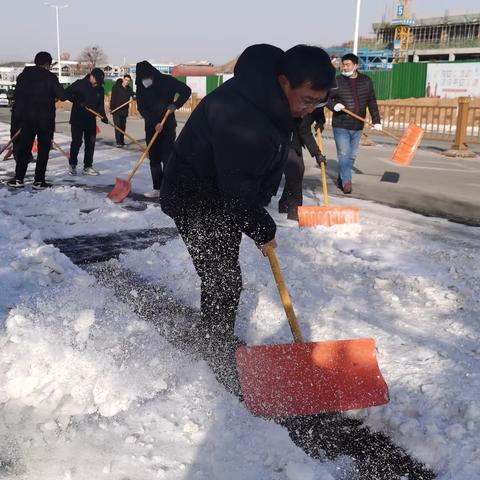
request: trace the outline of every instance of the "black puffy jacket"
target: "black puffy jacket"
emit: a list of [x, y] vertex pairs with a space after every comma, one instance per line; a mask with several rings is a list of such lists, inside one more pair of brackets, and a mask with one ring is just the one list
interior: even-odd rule
[[73, 104], [70, 119], [70, 123], [86, 129], [94, 130], [96, 126], [96, 116], [85, 109], [86, 106], [95, 111], [104, 117], [106, 117], [104, 106], [105, 95], [103, 86], [92, 86], [89, 80], [90, 74], [88, 74], [82, 79], [76, 81], [67, 88], [67, 93]]
[[12, 110], [12, 121], [18, 129], [24, 121], [40, 121], [50, 125], [54, 129], [55, 115], [55, 103], [56, 99], [63, 100], [67, 100], [67, 94], [58, 81], [57, 77], [52, 73], [44, 68], [39, 66], [25, 67], [22, 73], [18, 76], [14, 96], [14, 102]]
[[[170, 75], [163, 74], [147, 61], [143, 61], [136, 64], [136, 94], [138, 110], [147, 124], [154, 125], [160, 122], [165, 114], [168, 105], [173, 104], [178, 108], [181, 108], [191, 95], [191, 89], [187, 85]], [[165, 122], [164, 129], [173, 128], [176, 126], [175, 116], [171, 113]], [[145, 88], [142, 82], [145, 78], [153, 78], [153, 83], [150, 87]]]
[[[337, 82], [338, 88], [330, 91], [330, 96], [329, 109], [337, 103], [341, 103], [348, 109], [360, 116], [365, 118], [367, 107], [374, 124], [380, 123], [380, 116], [373, 84], [370, 78], [363, 74], [359, 73], [356, 79], [358, 102], [358, 108], [356, 108], [352, 87], [352, 80], [344, 75], [337, 76]], [[337, 112], [333, 112], [332, 126], [338, 128], [342, 128], [350, 130], [362, 130], [364, 127], [364, 123], [355, 119], [343, 112]]]
[[[110, 106], [110, 110], [112, 111], [116, 109], [122, 105], [130, 100], [135, 95], [132, 89], [128, 84], [127, 87], [123, 87], [123, 83], [122, 79], [118, 79], [112, 89], [111, 93]], [[115, 114], [124, 117], [128, 116], [129, 109], [129, 105], [125, 105], [125, 106], [117, 110], [116, 110]]]
[[236, 64], [233, 77], [204, 98], [193, 112], [180, 134], [166, 168], [161, 189], [161, 205], [165, 213], [174, 216], [177, 209], [196, 203], [206, 209], [217, 208], [228, 211], [237, 219], [240, 229], [258, 244], [263, 244], [275, 237], [275, 223], [264, 207], [277, 192], [286, 160], [293, 130], [293, 122], [287, 100], [280, 87], [277, 78], [277, 65], [283, 54], [282, 50], [274, 46], [262, 44], [249, 47], [242, 53]]

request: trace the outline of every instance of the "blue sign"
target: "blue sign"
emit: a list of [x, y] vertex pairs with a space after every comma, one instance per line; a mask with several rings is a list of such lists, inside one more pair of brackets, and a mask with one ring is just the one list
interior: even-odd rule
[[404, 15], [404, 5], [397, 5], [397, 17], [403, 17]]

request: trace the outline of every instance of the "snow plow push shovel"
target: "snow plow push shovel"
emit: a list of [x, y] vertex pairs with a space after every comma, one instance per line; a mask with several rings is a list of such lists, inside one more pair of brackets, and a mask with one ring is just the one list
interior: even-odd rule
[[170, 112], [171, 111], [167, 110], [160, 124], [160, 126], [151, 139], [146, 148], [137, 162], [129, 176], [126, 180], [116, 177], [116, 183], [112, 191], [108, 193], [107, 197], [111, 200], [116, 203], [120, 203], [127, 197], [131, 190], [131, 181], [136, 172], [148, 154], [153, 144], [160, 133], [167, 118]]
[[[422, 139], [425, 131], [419, 126], [414, 123], [410, 123], [401, 138], [383, 129], [380, 133], [381, 133], [394, 139], [398, 144], [392, 155], [392, 160], [393, 162], [403, 166], [409, 166]], [[345, 108], [341, 110], [356, 119], [365, 123], [366, 124], [373, 125], [364, 118]]]
[[269, 248], [268, 257], [291, 329], [295, 343], [259, 346], [243, 346], [238, 348], [236, 352], [237, 367], [245, 403], [250, 411], [259, 416], [274, 417], [310, 415], [325, 412], [343, 411], [381, 405], [389, 401], [388, 389], [377, 364], [375, 353], [375, 344], [373, 339], [359, 339], [304, 343], [274, 250]]
[[[324, 206], [298, 206], [299, 227], [311, 227], [321, 225], [328, 227], [339, 224], [352, 223], [359, 223], [359, 207], [351, 207], [329, 206], [325, 167], [325, 163], [321, 162], [321, 176], [324, 201]], [[322, 140], [320, 130], [317, 130], [317, 143], [321, 153], [324, 153]]]

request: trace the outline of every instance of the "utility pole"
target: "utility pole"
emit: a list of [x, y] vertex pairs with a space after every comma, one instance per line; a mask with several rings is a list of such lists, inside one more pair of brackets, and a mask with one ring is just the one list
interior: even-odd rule
[[66, 8], [69, 6], [67, 4], [63, 5], [56, 5], [48, 3], [45, 3], [45, 5], [55, 8], [56, 12], [56, 19], [57, 41], [57, 52], [58, 64], [57, 62], [58, 68], [58, 79], [61, 84], [62, 71], [60, 53], [60, 45], [59, 24], [59, 9]]
[[355, 23], [354, 39], [353, 52], [356, 56], [358, 52], [358, 48], [359, 28], [360, 12], [361, 0], [357, 0], [356, 12]]

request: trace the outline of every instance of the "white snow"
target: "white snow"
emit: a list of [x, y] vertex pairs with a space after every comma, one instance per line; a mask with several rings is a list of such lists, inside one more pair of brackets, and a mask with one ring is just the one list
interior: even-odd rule
[[[154, 203], [141, 212], [124, 209], [137, 203], [129, 198], [121, 206], [107, 201], [104, 193], [87, 189], [80, 184], [112, 186], [116, 175], [126, 177], [138, 155], [101, 146], [96, 153], [95, 164], [103, 173], [98, 177], [67, 177], [63, 157], [54, 156], [49, 165], [49, 176], [61, 186], [42, 192], [0, 190], [0, 462], [20, 479], [130, 479], [270, 479], [281, 480], [334, 479], [348, 471], [349, 460], [314, 462], [291, 442], [286, 431], [273, 423], [255, 418], [217, 383], [207, 365], [173, 349], [151, 325], [140, 320], [122, 301], [76, 266], [57, 249], [44, 243], [45, 239], [173, 225]], [[361, 224], [301, 229], [277, 214], [275, 200], [270, 210], [278, 220], [278, 255], [304, 336], [309, 340], [373, 337], [377, 343], [379, 365], [390, 388], [391, 401], [385, 406], [350, 413], [374, 429], [383, 432], [436, 472], [440, 480], [468, 480], [479, 478], [480, 368], [479, 326], [480, 308], [480, 230], [349, 198], [361, 210]], [[291, 336], [268, 264], [250, 240], [244, 239], [240, 253], [244, 284], [236, 332], [250, 344], [291, 342]], [[199, 283], [183, 243], [178, 239], [121, 255], [120, 264], [169, 289], [181, 303], [199, 306]], [[143, 165], [133, 183], [134, 191], [149, 190], [149, 168]], [[0, 124], [0, 144], [8, 138], [7, 126]], [[332, 204], [345, 205], [344, 199], [332, 198]], [[318, 200], [310, 196], [306, 203], [314, 204]], [[65, 138], [56, 139], [65, 148]]]

